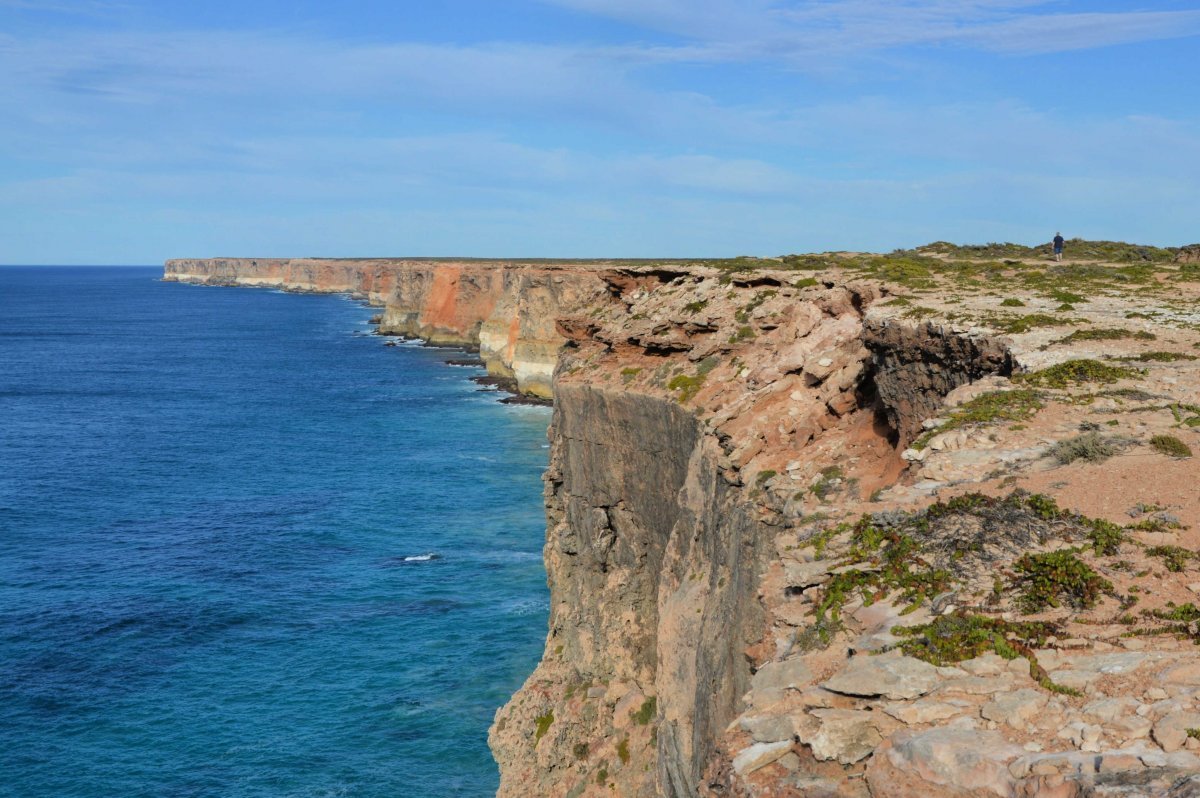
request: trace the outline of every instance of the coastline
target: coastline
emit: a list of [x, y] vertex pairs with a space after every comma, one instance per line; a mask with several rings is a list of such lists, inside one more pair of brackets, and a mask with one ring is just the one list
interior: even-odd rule
[[[1153, 440], [1195, 438], [1200, 426], [1185, 416], [1200, 385], [1192, 290], [1182, 269], [1167, 262], [1133, 272], [1118, 264], [1064, 264], [1082, 290], [1068, 314], [1046, 297], [1040, 260], [1002, 263], [1010, 312], [973, 275], [987, 266], [968, 260], [944, 267], [944, 255], [843, 253], [800, 259], [794, 268], [660, 264], [585, 269], [501, 266], [477, 273], [435, 262], [387, 268], [362, 263], [354, 284], [382, 288], [384, 329], [429, 332], [429, 341], [475, 340], [492, 377], [515, 376], [523, 393], [539, 373], [555, 400], [545, 494], [551, 617], [543, 660], [496, 718], [488, 739], [503, 776], [499, 796], [772, 796], [805, 778], [820, 792], [847, 796], [952, 795], [927, 778], [927, 745], [994, 752], [996, 775], [1009, 791], [1078, 790], [1092, 777], [1071, 768], [1080, 749], [1119, 778], [1158, 786], [1200, 767], [1200, 759], [1159, 725], [1170, 712], [1190, 712], [1195, 652], [1162, 630], [1126, 643], [1110, 603], [1031, 610], [1018, 579], [987, 581], [952, 561], [941, 593], [905, 594], [902, 580], [869, 591], [857, 582], [830, 593], [848, 567], [873, 586], [886, 565], [859, 536], [863, 518], [936, 536], [940, 517], [987, 529], [991, 512], [1054, 514], [1055, 530], [994, 556], [990, 572], [1011, 573], [1021, 555], [1054, 556], [1090, 527], [1116, 530], [1113, 544], [1087, 551], [1079, 563], [1117, 584], [1153, 571], [1153, 550], [1194, 547], [1200, 519], [1189, 456], [1152, 455]], [[1022, 672], [995, 668], [993, 651], [968, 651], [948, 662], [921, 658], [891, 629], [946, 617], [950, 623], [1004, 623], [1023, 616], [1055, 632], [1028, 644]], [[1058, 458], [1056, 446], [1090, 434], [1104, 442], [1093, 413], [1127, 433], [1096, 471]], [[331, 275], [323, 265], [262, 267], [251, 261], [249, 282], [311, 280], [329, 290]], [[916, 691], [862, 692], [860, 670], [887, 661], [882, 673], [923, 673]], [[1017, 692], [1043, 711], [1043, 727], [986, 704], [995, 692]], [[1183, 577], [1162, 580], [1149, 612], [1170, 613], [1190, 596]], [[1110, 655], [1129, 661], [1130, 673], [1096, 684], [1091, 665]], [[1155, 484], [1132, 485], [1125, 470], [1154, 456]], [[1170, 708], [1136, 691], [1146, 678], [1163, 680]], [[969, 790], [971, 769], [954, 767], [938, 778]], [[1122, 702], [1113, 719], [1097, 718], [1088, 700]], [[934, 715], [924, 714], [926, 695], [951, 696]], [[1157, 515], [1130, 525], [1129, 503]], [[958, 690], [962, 679], [977, 679], [980, 692]], [[947, 719], [955, 734], [939, 738]]]

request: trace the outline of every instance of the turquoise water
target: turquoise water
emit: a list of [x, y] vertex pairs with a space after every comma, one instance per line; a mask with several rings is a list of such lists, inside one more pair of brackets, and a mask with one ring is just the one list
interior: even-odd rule
[[484, 796], [499, 782], [485, 740], [492, 714], [536, 664], [546, 624], [541, 487], [548, 410], [501, 405], [466, 379], [473, 371], [444, 364], [455, 353], [412, 346], [388, 347], [367, 332], [371, 311], [340, 297], [164, 284], [152, 268], [0, 269], [0, 795], [35, 796]]

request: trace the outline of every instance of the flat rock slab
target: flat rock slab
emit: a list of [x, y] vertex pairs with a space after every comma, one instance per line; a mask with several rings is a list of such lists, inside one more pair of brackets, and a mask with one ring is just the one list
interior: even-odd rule
[[791, 715], [763, 715], [744, 717], [738, 722], [741, 728], [749, 733], [755, 742], [770, 742], [791, 741], [796, 732]]
[[902, 731], [896, 733], [872, 759], [865, 774], [874, 798], [895, 798], [967, 796], [1011, 796], [1015, 781], [1007, 764], [1025, 752], [1008, 742], [998, 732], [951, 728], [942, 728], [921, 732]]
[[891, 703], [884, 706], [882, 711], [908, 725], [925, 724], [933, 723], [949, 719], [962, 714], [972, 705], [966, 702], [941, 702], [929, 699], [923, 699], [912, 703], [906, 702]]
[[852, 658], [844, 669], [823, 683], [825, 688], [834, 692], [856, 696], [882, 696], [892, 700], [914, 699], [924, 695], [934, 689], [941, 677], [933, 665], [911, 657], [901, 656], [882, 656], [860, 655]]
[[787, 585], [794, 588], [806, 588], [826, 583], [830, 578], [829, 563], [821, 561], [811, 562], [784, 562], [784, 578]]
[[771, 743], [757, 743], [739, 752], [731, 762], [736, 774], [747, 775], [778, 760], [788, 753], [792, 747], [791, 741], [782, 741]]
[[805, 662], [799, 658], [775, 662], [768, 662], [758, 669], [751, 679], [751, 687], [754, 692], [753, 701], [756, 706], [765, 707], [782, 700], [785, 689], [801, 690], [809, 686], [813, 678], [811, 671]]
[[1047, 704], [1049, 696], [1044, 690], [1025, 688], [1009, 693], [1001, 694], [983, 706], [980, 712], [983, 718], [1005, 724], [1014, 728], [1023, 730], [1028, 722], [1035, 718]]
[[1176, 685], [1200, 687], [1200, 660], [1193, 660], [1176, 665], [1164, 671], [1161, 676], [1162, 682]]

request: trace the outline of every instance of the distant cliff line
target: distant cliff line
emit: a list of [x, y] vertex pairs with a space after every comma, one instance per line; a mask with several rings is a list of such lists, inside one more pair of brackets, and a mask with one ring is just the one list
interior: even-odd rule
[[455, 259], [286, 259], [216, 258], [167, 260], [164, 270], [164, 280], [209, 285], [264, 287], [298, 292], [347, 293], [383, 309], [378, 332], [420, 338], [433, 344], [456, 345], [477, 350], [491, 375], [514, 381], [517, 393], [547, 399], [552, 397], [552, 375], [564, 338], [555, 328], [556, 318], [593, 300], [604, 288], [598, 276], [612, 261], [514, 261]]

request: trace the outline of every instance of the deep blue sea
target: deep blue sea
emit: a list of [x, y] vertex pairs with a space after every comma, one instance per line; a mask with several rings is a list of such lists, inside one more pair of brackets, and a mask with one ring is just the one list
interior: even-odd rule
[[543, 528], [540, 475], [546, 464], [547, 409], [503, 406], [466, 378], [477, 371], [445, 365], [454, 352], [410, 346], [386, 347], [366, 323], [372, 311], [344, 298], [159, 282], [160, 268], [0, 268], [0, 795], [45, 798], [120, 796], [483, 796], [493, 793], [499, 780], [485, 741], [492, 715], [536, 664], [545, 632], [547, 597], [541, 554]]

